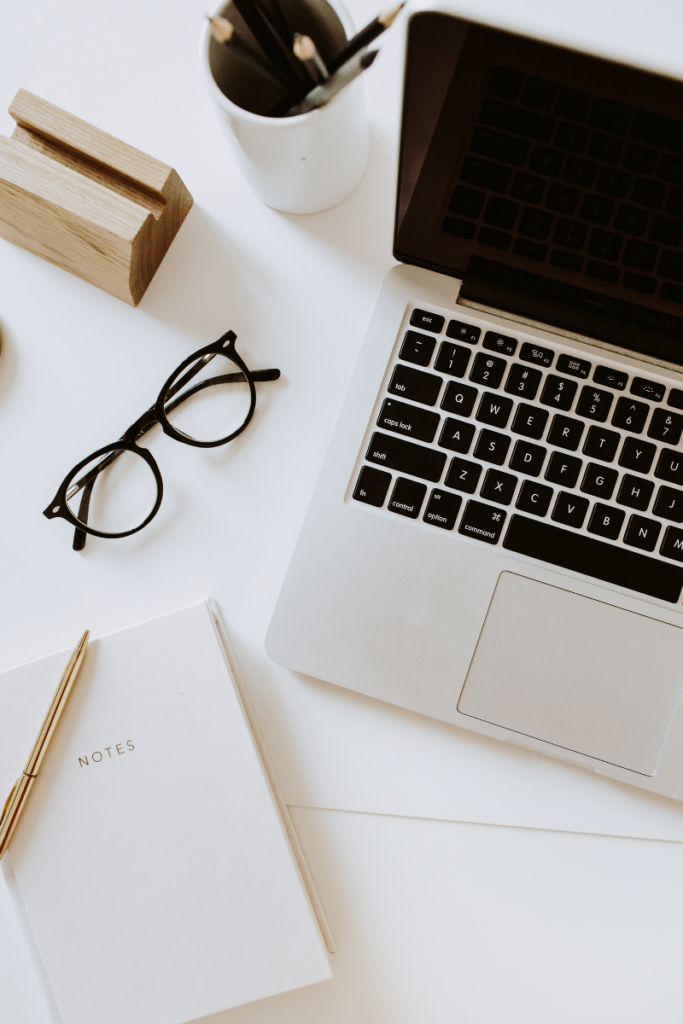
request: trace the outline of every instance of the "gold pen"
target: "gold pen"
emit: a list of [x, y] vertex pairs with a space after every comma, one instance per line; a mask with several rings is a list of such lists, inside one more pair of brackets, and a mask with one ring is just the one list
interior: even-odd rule
[[0, 859], [6, 851], [15, 828], [26, 805], [27, 800], [66, 703], [77, 677], [85, 655], [90, 631], [86, 630], [79, 641], [68, 662], [53, 698], [23, 772], [11, 791], [0, 816]]

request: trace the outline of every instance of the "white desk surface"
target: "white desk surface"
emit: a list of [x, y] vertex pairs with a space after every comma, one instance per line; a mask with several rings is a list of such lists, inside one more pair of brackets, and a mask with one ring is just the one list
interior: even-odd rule
[[[0, 239], [0, 495], [0, 669], [72, 644], [85, 626], [100, 634], [210, 594], [218, 600], [290, 803], [322, 806], [326, 771], [344, 772], [342, 750], [325, 761], [319, 735], [334, 737], [340, 714], [371, 789], [384, 769], [372, 737], [381, 745], [383, 725], [405, 739], [412, 780], [395, 769], [391, 802], [383, 791], [360, 810], [393, 810], [414, 818], [295, 807], [293, 814], [340, 949], [334, 981], [213, 1017], [212, 1024], [432, 1024], [510, 1022], [679, 1022], [683, 907], [682, 844], [528, 828], [416, 819], [456, 816], [448, 801], [428, 800], [438, 766], [420, 774], [420, 752], [433, 744], [463, 749], [463, 734], [288, 673], [269, 662], [262, 648], [265, 630], [380, 281], [392, 263], [391, 244], [401, 68], [398, 30], [384, 38], [381, 58], [365, 79], [372, 129], [371, 163], [358, 190], [338, 208], [308, 218], [279, 214], [261, 205], [241, 182], [201, 83], [197, 46], [205, 4], [199, 0], [120, 0], [113, 8], [75, 0], [58, 3], [0, 0], [0, 111], [5, 111], [18, 87], [25, 87], [176, 167], [196, 204], [137, 310]], [[71, 551], [71, 530], [40, 515], [67, 470], [87, 453], [114, 439], [151, 403], [166, 375], [182, 358], [232, 326], [249, 366], [280, 366], [282, 381], [261, 387], [254, 428], [229, 448], [203, 453], [155, 435], [150, 442], [165, 480], [164, 506], [151, 528], [126, 541], [90, 541], [82, 555]], [[682, 809], [530, 754], [495, 746], [492, 790], [513, 762], [532, 788], [539, 777], [556, 799], [507, 819], [501, 806], [468, 807], [466, 820], [629, 835], [683, 836]], [[515, 21], [589, 45], [591, 32], [621, 52], [683, 72], [678, 51], [681, 5], [641, 2], [558, 5], [526, 0], [514, 9]], [[0, 885], [0, 1020], [9, 1024], [48, 1024], [47, 1007], [7, 894]], [[511, 25], [513, 14], [504, 0], [484, 0], [475, 10]], [[377, 13], [371, 0], [348, 3], [357, 24]], [[591, 813], [563, 816], [565, 796]], [[14, 122], [0, 112], [0, 133], [10, 134]], [[486, 742], [475, 737], [477, 756], [488, 758]], [[410, 780], [410, 800], [393, 797]]]

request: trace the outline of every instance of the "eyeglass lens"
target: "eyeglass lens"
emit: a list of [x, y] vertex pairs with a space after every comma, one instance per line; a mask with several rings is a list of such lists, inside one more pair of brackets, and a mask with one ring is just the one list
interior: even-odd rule
[[177, 430], [194, 440], [202, 442], [214, 442], [230, 436], [242, 426], [249, 413], [251, 399], [249, 387], [239, 366], [223, 354], [218, 354], [204, 357], [184, 370], [168, 387], [171, 394], [179, 380], [188, 375], [199, 366], [198, 372], [188, 382], [170, 401], [164, 401], [168, 421]]
[[142, 525], [153, 510], [157, 497], [157, 482], [151, 468], [144, 458], [126, 449], [118, 449], [102, 457], [94, 459], [77, 473], [67, 489], [67, 504], [71, 512], [77, 519], [98, 532], [115, 535], [133, 530]]

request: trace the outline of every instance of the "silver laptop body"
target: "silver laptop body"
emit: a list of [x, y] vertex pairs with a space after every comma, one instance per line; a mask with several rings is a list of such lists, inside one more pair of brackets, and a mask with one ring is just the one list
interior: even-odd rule
[[494, 738], [514, 742], [670, 797], [683, 800], [683, 715], [676, 715], [683, 685], [683, 292], [683, 86], [679, 82], [428, 11], [409, 21], [395, 251], [406, 262], [388, 272], [380, 292], [270, 626], [265, 646], [276, 663]]

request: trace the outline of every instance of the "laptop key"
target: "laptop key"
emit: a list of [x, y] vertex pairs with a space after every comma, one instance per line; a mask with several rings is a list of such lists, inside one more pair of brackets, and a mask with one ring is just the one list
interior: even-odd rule
[[511, 428], [513, 432], [538, 440], [543, 436], [549, 415], [547, 411], [533, 407], [533, 406], [522, 403], [518, 405]]
[[562, 410], [567, 411], [571, 408], [578, 386], [576, 382], [567, 380], [558, 376], [549, 374], [546, 378], [546, 381], [540, 399], [541, 404], [555, 407]]
[[588, 494], [608, 500], [610, 499], [614, 490], [618, 477], [618, 471], [592, 462], [587, 467], [581, 485], [581, 491]]
[[453, 412], [466, 417], [471, 415], [477, 397], [479, 393], [477, 389], [463, 384], [457, 384], [454, 382], [448, 382], [441, 404], [442, 409], [449, 412]]
[[541, 371], [526, 367], [518, 363], [514, 363], [511, 368], [506, 380], [504, 390], [508, 393], [534, 400], [542, 377]]
[[437, 357], [434, 364], [434, 369], [441, 373], [457, 377], [464, 377], [469, 361], [471, 354], [470, 350], [448, 342], [443, 342], [440, 347]]
[[613, 425], [634, 433], [641, 433], [644, 427], [650, 408], [646, 403], [639, 402], [623, 397], [618, 399], [614, 414], [611, 421]]
[[356, 487], [353, 493], [354, 499], [381, 508], [386, 497], [391, 480], [391, 474], [365, 465], [361, 470]]
[[679, 452], [665, 448], [661, 452], [657, 465], [654, 472], [654, 476], [675, 484], [683, 485], [683, 455]]
[[389, 511], [414, 519], [418, 517], [427, 490], [426, 485], [405, 478], [399, 477], [396, 482], [387, 506]]
[[516, 504], [516, 508], [537, 516], [545, 516], [548, 510], [554, 492], [550, 487], [528, 480], [524, 480]]
[[498, 427], [502, 429], [506, 427], [513, 405], [512, 400], [489, 392], [484, 392], [481, 399], [476, 415], [476, 420]]
[[583, 452], [590, 457], [600, 459], [606, 462], [612, 462], [616, 454], [622, 436], [616, 432], [608, 430], [604, 428], [593, 425], [589, 429], [587, 437], [583, 447]]
[[617, 390], [624, 390], [628, 379], [628, 374], [599, 364], [595, 369], [593, 379], [597, 384], [613, 388]]
[[555, 355], [554, 351], [525, 341], [522, 346], [519, 357], [523, 361], [537, 364], [546, 367], [550, 367], [553, 361]]
[[435, 488], [431, 494], [422, 521], [446, 530], [453, 530], [463, 500], [459, 495], [451, 494]]
[[668, 412], [664, 409], [655, 409], [647, 433], [649, 437], [675, 445], [679, 443], [683, 429], [683, 416]]
[[476, 429], [474, 424], [448, 417], [445, 421], [438, 443], [441, 447], [464, 454], [468, 454]]
[[581, 394], [575, 412], [580, 416], [594, 420], [598, 422], [605, 422], [609, 413], [614, 397], [611, 393], [591, 387], [587, 385], [582, 388]]
[[560, 415], [556, 415], [553, 419], [550, 429], [547, 436], [547, 440], [551, 445], [574, 451], [578, 448], [584, 428], [584, 424], [579, 421]]
[[653, 551], [656, 545], [661, 529], [661, 524], [652, 520], [636, 515], [632, 515], [627, 526], [623, 539], [625, 544], [648, 551]]
[[649, 472], [656, 453], [656, 445], [628, 437], [625, 441], [619, 459], [619, 465], [625, 468], [646, 474]]
[[366, 461], [380, 464], [390, 469], [433, 482], [438, 482], [440, 478], [447, 459], [446, 454], [405, 440], [401, 438], [381, 433], [374, 433], [366, 453]]
[[661, 486], [659, 490], [652, 510], [653, 514], [671, 521], [679, 523], [683, 522], [683, 491], [665, 486]]
[[498, 465], [502, 465], [505, 461], [511, 440], [510, 438], [505, 435], [486, 429], [481, 429], [473, 454], [478, 459]]
[[623, 478], [621, 484], [616, 500], [619, 504], [642, 511], [646, 511], [654, 490], [654, 483], [643, 479], [626, 474]]
[[501, 382], [507, 366], [507, 361], [501, 358], [487, 355], [483, 352], [479, 352], [475, 358], [474, 363], [469, 378], [473, 382], [494, 388], [498, 388]]
[[445, 318], [441, 315], [434, 314], [428, 311], [415, 308], [412, 313], [410, 320], [411, 326], [415, 326], [434, 333], [440, 333], [443, 329]]
[[545, 479], [552, 483], [571, 488], [575, 487], [583, 464], [581, 459], [558, 452], [553, 452], [550, 459], [545, 475]]
[[473, 345], [477, 344], [481, 333], [481, 329], [469, 324], [454, 320], [450, 320], [445, 334], [450, 338], [466, 342]]
[[498, 352], [504, 355], [514, 355], [518, 344], [516, 339], [508, 336], [505, 336], [493, 331], [487, 331], [482, 344], [482, 348], [492, 351]]
[[471, 500], [467, 504], [459, 528], [459, 533], [492, 544], [496, 544], [500, 537], [508, 514], [501, 509]]
[[500, 504], [509, 505], [514, 494], [518, 478], [510, 474], [505, 473], [498, 470], [488, 470], [480, 492], [480, 496], [488, 500], [500, 503]]
[[430, 406], [435, 406], [442, 383], [442, 378], [404, 365], [396, 365], [393, 372], [388, 388], [389, 392], [419, 403]]
[[590, 502], [586, 499], [563, 491], [558, 494], [553, 510], [551, 518], [556, 521], [577, 528], [582, 527]]
[[564, 353], [558, 357], [557, 367], [558, 371], [576, 376], [584, 379], [588, 377], [591, 369], [591, 364], [589, 361], [577, 358]]
[[634, 377], [631, 383], [630, 392], [636, 396], [658, 402], [662, 401], [666, 390], [666, 386], [658, 382], [653, 381], [640, 377]]
[[547, 452], [545, 448], [526, 441], [517, 441], [511, 458], [508, 466], [515, 471], [524, 473], [528, 475], [536, 477], [540, 474]]
[[410, 362], [425, 367], [429, 365], [436, 343], [436, 339], [415, 331], [407, 331], [399, 352], [399, 358], [405, 361]]
[[376, 425], [381, 428], [392, 432], [409, 436], [421, 441], [431, 442], [434, 438], [441, 418], [437, 413], [391, 399], [384, 400]]
[[473, 494], [476, 490], [479, 479], [483, 468], [478, 464], [461, 459], [453, 458], [444, 481], [445, 486], [466, 493]]
[[625, 518], [625, 514], [623, 511], [601, 503], [596, 503], [593, 508], [587, 528], [588, 532], [601, 536], [614, 541], [618, 539]]
[[683, 530], [672, 527], [667, 527], [665, 534], [664, 539], [660, 548], [660, 554], [668, 558], [675, 559], [678, 561], [683, 561]]
[[513, 514], [503, 542], [505, 549], [583, 574], [589, 577], [672, 603], [678, 602], [683, 586], [683, 568], [582, 534], [574, 533], [544, 521]]

